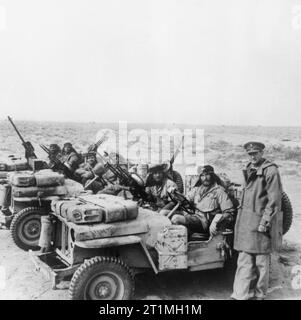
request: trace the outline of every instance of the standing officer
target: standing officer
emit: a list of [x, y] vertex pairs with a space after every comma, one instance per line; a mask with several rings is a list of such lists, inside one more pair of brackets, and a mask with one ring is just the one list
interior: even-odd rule
[[274, 250], [278, 250], [281, 244], [282, 238], [282, 228], [281, 223], [282, 219], [281, 204], [282, 187], [277, 165], [263, 158], [264, 144], [259, 142], [249, 142], [243, 145], [250, 157], [250, 162], [243, 171], [245, 183], [243, 195], [235, 226], [234, 245], [234, 249], [239, 251], [236, 273], [234, 283], [232, 298], [239, 300], [246, 300], [250, 299], [263, 300], [267, 293], [269, 278], [269, 271], [270, 253]]

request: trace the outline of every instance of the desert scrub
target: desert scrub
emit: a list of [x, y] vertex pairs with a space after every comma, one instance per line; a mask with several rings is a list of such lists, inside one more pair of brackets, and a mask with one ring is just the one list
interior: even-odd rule
[[234, 147], [233, 146], [231, 143], [230, 143], [224, 140], [219, 140], [215, 142], [211, 142], [209, 145], [209, 146], [212, 150], [216, 150], [223, 151], [228, 150]]
[[299, 147], [293, 148], [287, 147], [284, 153], [284, 159], [287, 160], [294, 160], [298, 162], [301, 162], [301, 148]]
[[294, 169], [284, 169], [283, 171], [282, 169], [282, 174], [285, 175], [296, 176], [300, 176], [300, 174], [298, 170]]

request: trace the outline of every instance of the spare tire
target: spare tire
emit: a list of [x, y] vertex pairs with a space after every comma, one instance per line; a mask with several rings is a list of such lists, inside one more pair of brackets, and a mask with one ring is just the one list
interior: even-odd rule
[[283, 235], [287, 233], [289, 230], [291, 226], [293, 219], [293, 211], [292, 206], [290, 200], [288, 196], [285, 192], [282, 192], [282, 198], [281, 209], [283, 213]]
[[181, 174], [177, 171], [173, 170], [172, 173], [172, 179], [176, 184], [178, 188], [178, 191], [181, 193], [185, 192], [184, 191], [184, 185], [183, 180]]

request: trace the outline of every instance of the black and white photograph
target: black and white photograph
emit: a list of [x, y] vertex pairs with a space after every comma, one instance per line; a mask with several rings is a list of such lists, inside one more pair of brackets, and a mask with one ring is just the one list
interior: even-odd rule
[[[228, 300], [235, 309], [236, 300], [301, 300], [301, 0], [59, 0], [0, 0], [0, 300], [107, 300], [97, 305], [97, 317], [112, 316], [201, 315], [207, 300]], [[131, 300], [120, 307], [111, 300]], [[140, 302], [145, 308], [136, 309], [131, 301]]]

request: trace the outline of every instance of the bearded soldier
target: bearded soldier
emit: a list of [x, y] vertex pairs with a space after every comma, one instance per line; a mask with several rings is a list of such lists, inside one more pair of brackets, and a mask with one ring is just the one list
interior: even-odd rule
[[80, 159], [78, 154], [70, 142], [66, 142], [68, 143], [65, 143], [62, 151], [62, 154], [60, 159], [68, 169], [72, 172], [74, 172], [78, 167]]
[[173, 224], [178, 224], [185, 225], [192, 234], [194, 232], [199, 233], [205, 233], [209, 232], [211, 236], [215, 236], [220, 229], [225, 227], [234, 220], [234, 211], [233, 204], [225, 190], [220, 184], [220, 179], [214, 172], [214, 168], [208, 164], [203, 167], [199, 168], [200, 177], [192, 190], [188, 193], [187, 198], [194, 206], [196, 210], [194, 214], [175, 214], [171, 220]]
[[235, 226], [234, 247], [239, 253], [233, 291], [232, 298], [242, 300], [253, 299], [260, 300], [265, 298], [268, 289], [270, 253], [275, 249], [279, 249], [282, 235], [281, 223], [280, 223], [282, 215], [281, 208], [281, 203], [282, 187], [277, 165], [263, 158], [264, 144], [259, 142], [249, 142], [243, 145], [250, 157], [250, 162], [243, 172], [245, 183], [243, 195]]
[[86, 190], [92, 190], [94, 194], [95, 193], [96, 193], [104, 188], [104, 185], [102, 181], [99, 181], [103, 175], [105, 171], [104, 166], [101, 164], [97, 162], [96, 153], [91, 151], [86, 154], [86, 160], [84, 164], [83, 162], [75, 172], [75, 176], [79, 178], [84, 187], [89, 185]]
[[51, 168], [54, 167], [56, 160], [61, 158], [61, 150], [58, 144], [50, 144], [49, 149], [50, 152], [48, 156], [49, 160], [48, 166]]
[[166, 206], [171, 200], [168, 195], [168, 191], [177, 190], [177, 186], [175, 182], [168, 178], [169, 163], [164, 163], [162, 164], [156, 164], [149, 167], [149, 174], [146, 180], [146, 192], [149, 196], [155, 207], [154, 209], [160, 210]]

